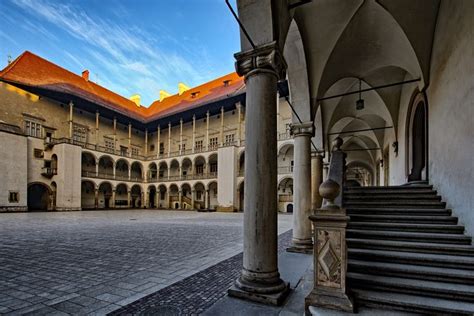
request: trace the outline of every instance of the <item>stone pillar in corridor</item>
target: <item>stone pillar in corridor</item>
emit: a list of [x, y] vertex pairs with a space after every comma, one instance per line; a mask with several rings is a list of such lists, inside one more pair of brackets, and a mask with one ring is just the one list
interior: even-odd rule
[[112, 190], [112, 196], [109, 204], [110, 208], [115, 208], [116, 191], [117, 190]]
[[129, 207], [131, 207], [131, 192], [129, 189], [127, 192], [127, 207], [131, 208]]
[[180, 209], [183, 208], [182, 201], [182, 190], [180, 190], [178, 191], [179, 207]]
[[205, 209], [209, 209], [209, 190], [205, 190]]
[[73, 135], [73, 121], [74, 105], [72, 101], [70, 101], [69, 104], [69, 139], [71, 139], [72, 141]]
[[281, 304], [289, 290], [289, 284], [281, 280], [278, 268], [277, 245], [277, 126], [276, 119], [277, 81], [285, 77], [286, 65], [277, 45], [273, 42], [235, 55], [237, 74], [245, 76], [247, 99], [247, 112], [245, 124], [246, 155], [245, 174], [245, 194], [243, 267], [240, 277], [236, 280], [235, 285], [228, 291], [229, 295], [259, 302], [277, 305]]
[[195, 192], [197, 191], [193, 190], [191, 192], [191, 202], [192, 206], [191, 204], [191, 209], [194, 209], [195, 207]]
[[95, 167], [96, 167], [95, 174], [96, 177], [99, 177], [99, 164], [100, 160], [97, 159], [95, 162], [96, 162]]
[[319, 192], [319, 188], [323, 181], [323, 158], [321, 154], [313, 152], [311, 156], [311, 185], [312, 205], [311, 210], [315, 210], [322, 207], [322, 198]]
[[294, 184], [293, 195], [294, 199], [293, 224], [293, 234], [292, 245], [286, 250], [291, 252], [312, 253], [312, 236], [311, 223], [309, 219], [311, 212], [311, 139], [314, 132], [313, 122], [306, 122], [299, 124], [293, 124], [291, 130], [294, 140], [294, 159], [293, 178]]
[[95, 209], [98, 209], [99, 201], [99, 190], [97, 189], [95, 189]]

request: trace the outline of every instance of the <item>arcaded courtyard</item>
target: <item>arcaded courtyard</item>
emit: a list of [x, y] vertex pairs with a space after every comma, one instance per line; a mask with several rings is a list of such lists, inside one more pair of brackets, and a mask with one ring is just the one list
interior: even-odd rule
[[[0, 214], [0, 314], [7, 314], [11, 312], [30, 313], [35, 315], [104, 314], [118, 309], [237, 254], [242, 251], [242, 213], [202, 213], [185, 211], [128, 210], [123, 211], [55, 212]], [[278, 215], [279, 234], [288, 231], [291, 226], [292, 215]]]

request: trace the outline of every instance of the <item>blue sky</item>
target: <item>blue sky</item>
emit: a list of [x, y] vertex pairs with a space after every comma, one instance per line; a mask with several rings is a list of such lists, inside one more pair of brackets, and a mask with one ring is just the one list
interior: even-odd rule
[[177, 92], [178, 82], [183, 82], [191, 87], [228, 73], [234, 71], [234, 64], [233, 54], [240, 50], [238, 26], [229, 12], [224, 0], [38, 0], [0, 0], [0, 69], [7, 65], [7, 56], [11, 55], [13, 59], [27, 49], [79, 75], [85, 69], [90, 70], [90, 79], [126, 97], [137, 93], [141, 95], [143, 104], [147, 106], [159, 96], [159, 90], [163, 89], [173, 94]]

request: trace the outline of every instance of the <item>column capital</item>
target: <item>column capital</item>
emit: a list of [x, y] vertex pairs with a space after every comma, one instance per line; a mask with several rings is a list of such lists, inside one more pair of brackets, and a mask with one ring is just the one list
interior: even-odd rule
[[320, 153], [322, 152], [312, 151], [311, 154], [312, 159], [316, 159], [314, 158], [320, 159], [322, 160], [323, 158], [322, 154]]
[[237, 53], [234, 56], [236, 60], [235, 66], [237, 74], [247, 77], [252, 74], [261, 71], [269, 71], [275, 73], [275, 74], [279, 80], [285, 78], [287, 65], [281, 52], [276, 42], [275, 41], [270, 43], [259, 46], [251, 50]]
[[297, 123], [299, 124], [293, 124], [292, 123], [290, 132], [293, 137], [300, 136], [313, 136], [314, 134], [314, 127], [313, 122], [309, 121], [311, 122]]

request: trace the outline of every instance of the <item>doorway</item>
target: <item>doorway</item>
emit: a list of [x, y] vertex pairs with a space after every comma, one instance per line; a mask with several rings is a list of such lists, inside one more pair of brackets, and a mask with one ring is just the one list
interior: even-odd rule
[[426, 172], [427, 162], [427, 122], [426, 109], [425, 102], [418, 102], [413, 112], [411, 123], [410, 137], [410, 172], [408, 176], [408, 182], [427, 180]]

